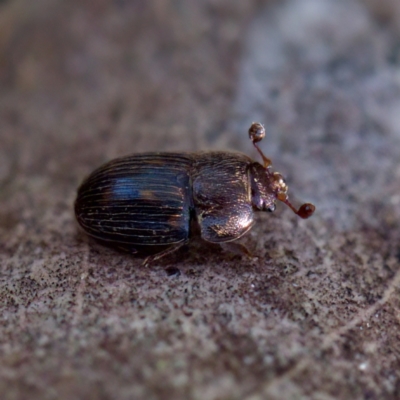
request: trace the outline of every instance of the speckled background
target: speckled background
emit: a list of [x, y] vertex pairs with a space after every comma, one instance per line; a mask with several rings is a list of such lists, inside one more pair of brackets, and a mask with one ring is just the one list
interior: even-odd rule
[[[191, 1], [57, 0], [2, 0], [0, 4], [0, 399], [22, 399], [249, 399], [400, 399], [400, 17], [400, 3], [396, 0]], [[133, 152], [159, 150], [235, 149], [257, 156], [245, 133], [253, 119], [265, 123], [268, 135], [262, 146], [278, 170], [287, 177], [293, 202], [312, 201], [318, 208], [311, 220], [302, 221], [281, 204], [273, 215], [258, 215], [256, 227], [241, 241], [255, 254], [252, 259], [227, 253], [216, 246], [198, 243], [145, 269], [141, 261], [91, 242], [78, 228], [71, 210], [77, 186], [86, 174], [106, 160]], [[179, 267], [181, 276], [167, 276], [167, 266]]]

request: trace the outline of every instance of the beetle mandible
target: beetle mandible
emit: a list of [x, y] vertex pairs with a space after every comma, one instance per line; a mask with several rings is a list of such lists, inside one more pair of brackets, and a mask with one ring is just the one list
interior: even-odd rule
[[202, 239], [214, 243], [231, 242], [243, 236], [252, 227], [254, 220], [254, 212], [263, 211], [274, 212], [276, 199], [286, 203], [300, 218], [309, 218], [313, 213], [316, 207], [308, 202], [297, 209], [289, 202], [287, 193], [288, 187], [280, 173], [271, 171], [271, 161], [263, 153], [257, 143], [265, 137], [265, 128], [259, 123], [253, 123], [249, 130], [249, 137], [263, 160], [263, 165], [240, 153], [221, 151], [186, 153], [168, 153], [164, 152], [136, 154], [112, 160], [99, 168], [86, 178], [79, 188], [75, 205], [75, 213], [77, 220], [86, 233], [97, 239], [139, 256], [149, 255], [156, 259], [176, 250], [184, 244], [198, 231]]

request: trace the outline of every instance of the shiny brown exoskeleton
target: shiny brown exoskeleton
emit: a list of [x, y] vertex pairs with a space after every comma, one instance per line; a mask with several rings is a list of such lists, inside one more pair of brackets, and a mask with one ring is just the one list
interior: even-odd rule
[[254, 122], [249, 129], [249, 136], [263, 160], [263, 165], [243, 154], [223, 151], [190, 153], [152, 153], [138, 154], [113, 160], [93, 172], [79, 187], [75, 207], [76, 218], [84, 230], [91, 236], [137, 255], [157, 255], [155, 259], [171, 252], [188, 242], [193, 234], [193, 226], [196, 224], [202, 239], [214, 243], [231, 242], [241, 237], [253, 226], [255, 211], [274, 211], [276, 199], [286, 203], [300, 218], [309, 218], [316, 208], [311, 204], [303, 204], [297, 211], [289, 202], [287, 194], [288, 187], [280, 174], [271, 170], [271, 162], [262, 152], [257, 144], [265, 135], [264, 126]]

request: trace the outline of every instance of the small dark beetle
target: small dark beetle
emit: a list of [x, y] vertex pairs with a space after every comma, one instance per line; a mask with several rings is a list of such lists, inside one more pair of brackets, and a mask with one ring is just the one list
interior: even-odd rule
[[254, 221], [254, 211], [274, 211], [276, 198], [285, 203], [301, 218], [309, 218], [316, 208], [311, 204], [303, 204], [297, 211], [288, 200], [286, 183], [280, 174], [271, 170], [271, 162], [262, 152], [257, 143], [265, 137], [264, 127], [258, 123], [253, 123], [249, 130], [249, 136], [263, 160], [263, 165], [242, 154], [222, 151], [189, 153], [146, 153], [119, 158], [105, 164], [91, 174], [79, 187], [75, 207], [76, 218], [84, 230], [91, 236], [137, 255], [152, 255], [158, 258], [177, 249], [188, 241], [195, 231], [199, 231], [202, 238], [208, 242], [219, 243], [234, 241], [249, 231]]

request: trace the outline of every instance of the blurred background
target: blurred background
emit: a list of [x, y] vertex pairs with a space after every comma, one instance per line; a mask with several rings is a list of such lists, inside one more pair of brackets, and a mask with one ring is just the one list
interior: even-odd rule
[[[400, 390], [399, 306], [400, 124], [400, 3], [395, 0], [206, 0], [202, 1], [76, 0], [1, 0], [0, 5], [0, 309], [0, 391], [4, 399], [190, 398], [197, 399], [396, 399]], [[134, 258], [96, 245], [79, 232], [72, 211], [77, 186], [95, 167], [114, 157], [142, 151], [188, 151], [229, 148], [257, 157], [246, 134], [252, 121], [265, 123], [267, 135], [261, 146], [276, 168], [287, 178], [293, 202], [314, 202], [318, 210], [311, 220], [300, 221], [282, 206], [272, 215], [259, 216], [257, 227], [243, 241], [257, 257], [249, 260], [227, 254], [214, 247], [202, 247], [145, 270]], [[183, 274], [168, 278], [163, 269], [172, 262]]]

